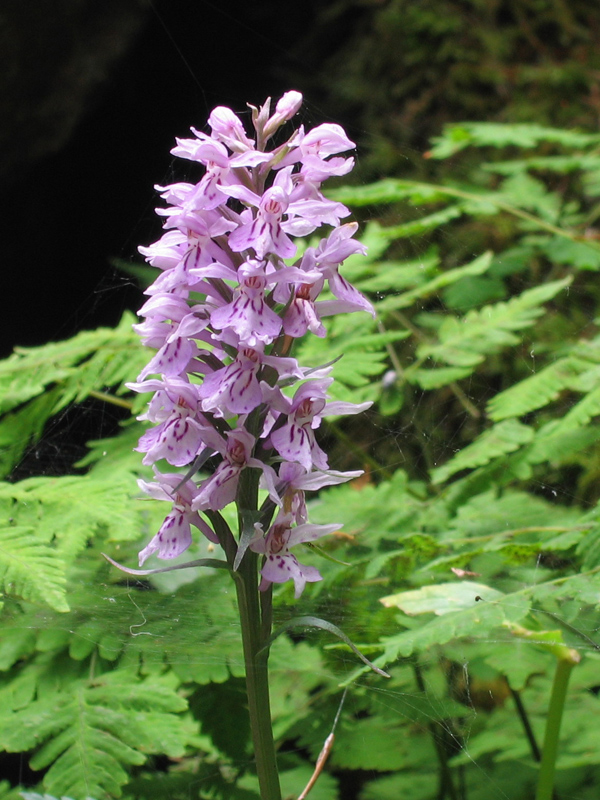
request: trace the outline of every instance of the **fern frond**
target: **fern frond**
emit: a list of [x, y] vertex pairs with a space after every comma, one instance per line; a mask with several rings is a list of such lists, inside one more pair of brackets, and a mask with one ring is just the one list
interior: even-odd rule
[[[328, 191], [327, 196], [335, 200], [355, 207], [395, 203], [401, 201], [406, 200], [415, 205], [437, 204], [449, 200], [442, 187], [429, 184], [398, 179], [385, 179], [371, 184], [360, 186], [347, 186]], [[385, 232], [387, 228], [380, 229]]]
[[115, 464], [113, 475], [99, 476], [93, 475], [27, 479], [14, 484], [0, 483], [0, 500], [13, 504], [12, 517], [17, 524], [26, 525], [35, 530], [36, 540], [40, 543], [56, 542], [57, 552], [70, 563], [84, 549], [88, 541], [102, 528], [109, 539], [124, 541], [139, 539], [141, 524], [141, 506], [134, 498], [137, 493], [134, 475], [128, 471], [120, 471]]
[[420, 258], [407, 261], [380, 261], [373, 265], [368, 276], [355, 281], [356, 286], [363, 292], [383, 292], [387, 293], [401, 291], [421, 286], [426, 283], [427, 279], [437, 273], [440, 262], [440, 258], [436, 250], [432, 248]]
[[483, 433], [471, 444], [459, 451], [456, 456], [442, 466], [431, 471], [432, 483], [437, 484], [446, 480], [454, 474], [464, 469], [482, 466], [501, 456], [514, 452], [524, 445], [532, 441], [534, 434], [533, 428], [522, 424], [516, 420], [510, 419], [499, 423]]
[[596, 416], [600, 415], [600, 386], [598, 386], [575, 405], [558, 423], [554, 433], [566, 431], [585, 425]]
[[140, 364], [146, 359], [146, 354], [139, 345], [139, 339], [130, 327], [135, 320], [131, 314], [126, 313], [116, 328], [100, 328], [96, 330], [81, 332], [71, 339], [34, 348], [17, 348], [10, 357], [0, 362], [0, 389], [1, 397], [0, 412], [3, 413], [44, 392], [49, 385], [55, 384], [63, 386], [60, 405], [84, 399], [89, 393], [90, 374], [95, 374], [94, 385], [98, 387], [114, 385], [130, 378], [137, 353], [141, 351]]
[[443, 367], [439, 368], [427, 369], [421, 368], [411, 369], [405, 373], [406, 379], [410, 382], [418, 385], [425, 390], [431, 390], [443, 387], [469, 376], [472, 371], [471, 367]]
[[483, 361], [486, 355], [496, 353], [506, 346], [518, 344], [519, 338], [515, 333], [532, 325], [544, 312], [542, 304], [553, 298], [570, 283], [572, 279], [568, 278], [533, 288], [510, 300], [469, 312], [464, 318], [446, 317], [438, 332], [439, 342], [421, 344], [417, 351], [420, 365], [427, 359], [444, 362], [452, 366], [465, 367], [474, 367]]
[[7, 752], [18, 752], [39, 748], [30, 761], [32, 769], [38, 770], [50, 767], [44, 778], [44, 789], [58, 796], [65, 794], [78, 798], [93, 796], [103, 800], [121, 795], [121, 786], [129, 780], [127, 768], [144, 763], [148, 754], [157, 753], [173, 757], [181, 757], [194, 733], [184, 718], [177, 716], [188, 707], [172, 685], [155, 677], [140, 681], [129, 671], [117, 670], [90, 682], [81, 680], [70, 684], [69, 691], [56, 692], [34, 702], [25, 709], [9, 715], [4, 714], [0, 743]]
[[531, 123], [510, 124], [479, 122], [452, 123], [444, 127], [442, 136], [433, 138], [434, 145], [429, 154], [431, 158], [445, 159], [468, 147], [493, 147], [500, 148], [510, 146], [525, 148], [532, 148], [543, 142], [550, 142], [572, 148], [583, 148], [600, 144], [600, 135], [590, 134], [554, 128]]
[[8, 476], [22, 457], [30, 442], [39, 440], [43, 432], [46, 421], [51, 417], [59, 401], [61, 392], [58, 387], [54, 387], [35, 397], [26, 403], [24, 407], [9, 412], [0, 417], [0, 479]]
[[12, 526], [0, 530], [0, 578], [6, 594], [16, 595], [31, 602], [45, 604], [58, 611], [63, 612], [70, 610], [66, 598], [66, 567], [56, 550], [43, 542], [36, 536], [32, 528]]
[[8, 358], [0, 362], [0, 424], [0, 465], [5, 476], [14, 467], [31, 440], [38, 440], [47, 419], [69, 404], [81, 402], [93, 392], [99, 392], [122, 384], [136, 375], [147, 359], [147, 354], [132, 329], [133, 316], [127, 312], [115, 329], [104, 328], [83, 332], [68, 340], [33, 348], [19, 348]]
[[518, 417], [540, 408], [558, 398], [559, 394], [573, 383], [573, 379], [579, 374], [580, 368], [571, 357], [567, 357], [559, 360], [533, 375], [523, 380], [492, 398], [488, 404], [488, 414], [492, 420], [497, 421], [511, 417]]
[[378, 313], [411, 306], [418, 299], [430, 297], [441, 289], [451, 285], [465, 277], [480, 275], [487, 271], [491, 264], [493, 255], [491, 251], [487, 251], [472, 262], [464, 266], [443, 272], [425, 283], [399, 295], [386, 298], [377, 305]]

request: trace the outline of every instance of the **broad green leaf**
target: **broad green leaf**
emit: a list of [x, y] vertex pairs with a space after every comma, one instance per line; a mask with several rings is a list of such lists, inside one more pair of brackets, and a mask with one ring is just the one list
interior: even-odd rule
[[531, 601], [526, 595], [517, 593], [486, 601], [477, 601], [474, 596], [471, 606], [458, 611], [447, 613], [415, 628], [407, 630], [392, 636], [384, 637], [381, 643], [384, 650], [383, 656], [374, 660], [375, 664], [380, 667], [388, 665], [400, 657], [408, 657], [413, 653], [425, 650], [434, 645], [441, 645], [463, 636], [485, 638], [495, 630], [502, 627], [506, 622], [520, 622], [530, 610]]
[[396, 800], [400, 797], [404, 800], [422, 800], [426, 797], [435, 797], [439, 780], [438, 776], [431, 770], [418, 771], [414, 770], [404, 770], [367, 782], [361, 794], [362, 800]]
[[459, 610], [472, 608], [474, 602], [495, 600], [503, 597], [502, 593], [488, 586], [470, 581], [459, 581], [461, 582], [443, 583], [421, 587], [420, 589], [407, 591], [381, 598], [380, 602], [386, 607], [399, 607], [405, 614], [412, 615], [427, 613], [434, 613], [439, 616]]
[[407, 730], [400, 715], [395, 724], [380, 717], [354, 720], [351, 725], [340, 725], [336, 734], [335, 747], [330, 757], [331, 762], [336, 768], [374, 770], [382, 772], [424, 766], [435, 759], [433, 744], [428, 736], [407, 736]]

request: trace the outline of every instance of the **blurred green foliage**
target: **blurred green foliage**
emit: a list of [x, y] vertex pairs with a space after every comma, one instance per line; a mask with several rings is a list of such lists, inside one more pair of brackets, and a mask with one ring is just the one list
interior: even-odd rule
[[291, 72], [290, 80], [330, 113], [337, 114], [367, 151], [360, 160], [353, 181], [416, 170], [425, 175], [420, 156], [428, 141], [448, 123], [460, 120], [498, 121], [505, 123], [535, 122], [558, 127], [597, 129], [600, 110], [600, 5], [586, 0], [366, 0], [339, 0], [315, 4], [316, 23], [296, 47], [297, 58], [314, 69]]

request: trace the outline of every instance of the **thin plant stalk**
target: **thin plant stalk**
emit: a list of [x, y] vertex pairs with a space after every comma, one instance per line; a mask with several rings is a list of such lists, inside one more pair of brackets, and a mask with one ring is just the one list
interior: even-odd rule
[[572, 669], [580, 661], [580, 657], [576, 650], [564, 647], [564, 652], [558, 657], [546, 722], [542, 756], [535, 800], [553, 800], [554, 782], [561, 723], [567, 692], [568, 684]]
[[236, 574], [236, 587], [241, 626], [248, 701], [248, 708], [261, 800], [281, 800], [281, 796], [272, 729], [268, 677], [268, 659], [269, 649], [265, 648], [261, 633], [261, 618], [260, 614], [257, 578], [257, 557], [255, 553], [247, 551]]

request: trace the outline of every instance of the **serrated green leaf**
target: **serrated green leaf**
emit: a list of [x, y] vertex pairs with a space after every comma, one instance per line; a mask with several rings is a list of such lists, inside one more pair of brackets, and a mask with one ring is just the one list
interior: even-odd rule
[[430, 763], [435, 758], [433, 745], [429, 737], [408, 736], [406, 727], [402, 723], [402, 718], [395, 724], [379, 716], [365, 719], [354, 720], [351, 726], [340, 725], [336, 733], [335, 747], [330, 757], [331, 764], [339, 768], [384, 771], [412, 768]]
[[408, 657], [413, 653], [425, 650], [434, 645], [440, 645], [464, 636], [475, 637], [488, 637], [492, 631], [507, 622], [519, 622], [528, 614], [532, 602], [525, 595], [506, 595], [492, 601], [478, 601], [473, 597], [471, 607], [437, 617], [418, 628], [409, 630], [382, 640], [385, 655], [373, 661], [377, 666], [388, 665], [399, 657]]
[[434, 613], [439, 616], [445, 614], [472, 607], [477, 598], [483, 601], [495, 600], [503, 597], [502, 593], [488, 586], [470, 581], [459, 581], [461, 582], [444, 583], [426, 586], [416, 590], [411, 590], [380, 598], [380, 602], [386, 607], [398, 607], [406, 614], [411, 615], [427, 613]]
[[596, 242], [592, 240], [588, 242], [584, 241], [575, 241], [562, 237], [555, 236], [550, 239], [542, 249], [553, 263], [563, 264], [576, 269], [595, 271], [600, 270], [600, 248]]
[[509, 203], [519, 208], [527, 209], [536, 212], [541, 218], [552, 222], [556, 222], [560, 211], [561, 199], [557, 193], [549, 192], [544, 183], [540, 180], [526, 173], [519, 173], [506, 178], [502, 183], [500, 189], [500, 195]]

